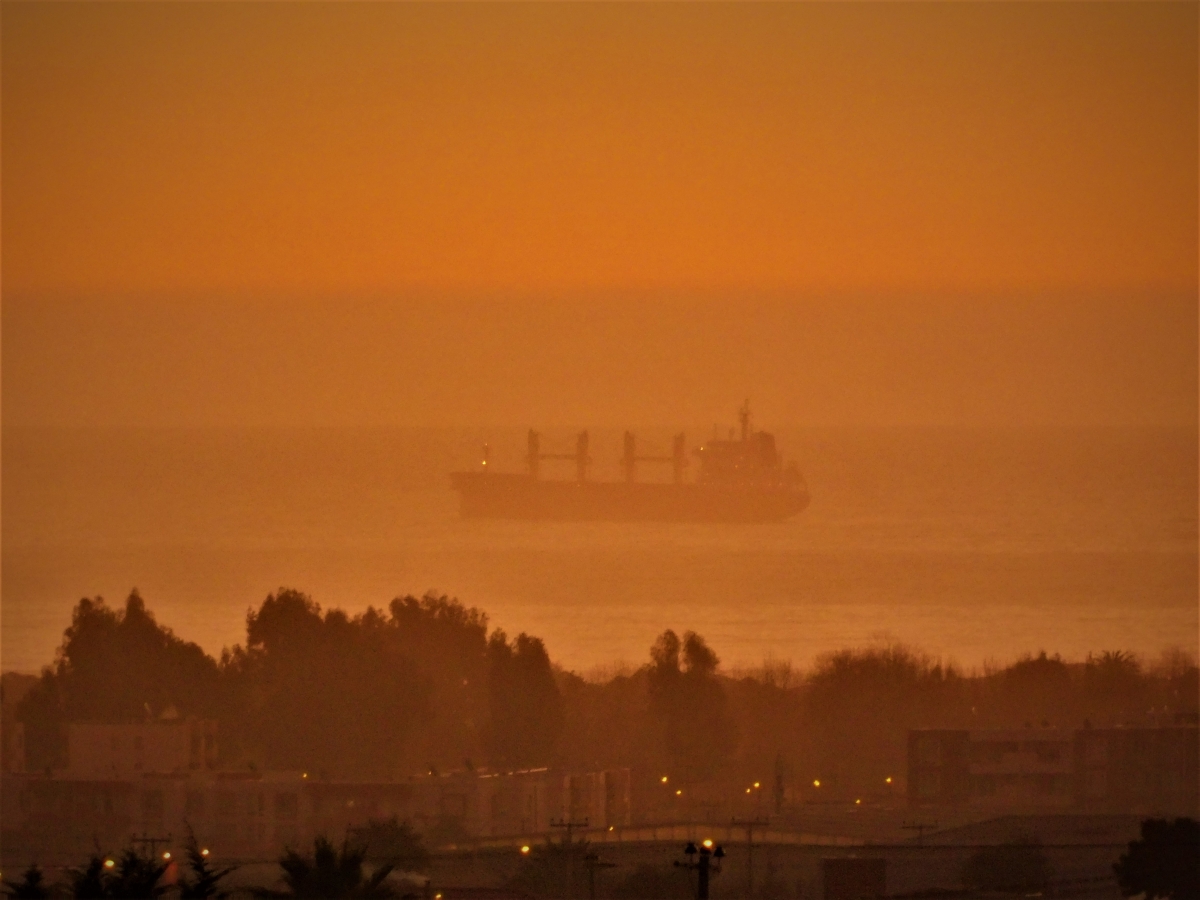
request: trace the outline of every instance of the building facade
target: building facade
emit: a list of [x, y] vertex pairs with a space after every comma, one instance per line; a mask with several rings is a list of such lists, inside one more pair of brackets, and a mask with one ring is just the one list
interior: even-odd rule
[[544, 769], [502, 773], [458, 773], [416, 776], [388, 781], [338, 781], [314, 779], [301, 772], [226, 772], [201, 769], [160, 772], [131, 771], [126, 767], [120, 775], [94, 776], [72, 771], [51, 774], [5, 773], [2, 786], [6, 850], [36, 850], [45, 862], [57, 854], [66, 862], [76, 862], [99, 844], [105, 852], [118, 852], [132, 836], [170, 837], [173, 846], [181, 846], [189, 828], [201, 844], [223, 859], [275, 859], [285, 847], [307, 847], [320, 834], [339, 841], [348, 830], [390, 818], [409, 823], [433, 845], [447, 845], [483, 837], [548, 834], [554, 822], [587, 820], [592, 826], [630, 825], [628, 769], [575, 775]]
[[1048, 728], [1002, 729], [931, 729], [910, 731], [908, 739], [908, 799], [911, 805], [941, 805], [1004, 809], [1079, 810], [1118, 812], [1195, 814], [1200, 801], [1197, 767], [1200, 734], [1195, 726], [1139, 727], [1068, 730]]

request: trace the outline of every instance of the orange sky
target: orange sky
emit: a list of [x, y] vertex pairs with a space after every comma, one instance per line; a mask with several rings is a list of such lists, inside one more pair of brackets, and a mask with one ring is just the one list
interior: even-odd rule
[[1195, 4], [454, 5], [353, 4], [5, 4], [3, 38], [4, 277], [6, 290], [224, 290], [385, 291], [412, 285], [436, 288], [717, 287], [919, 289], [1195, 287], [1197, 264], [1197, 8]]
[[1193, 3], [597, 4], [3, 3], [3, 399], [6, 424], [708, 422], [726, 419], [743, 395], [755, 396], [764, 421], [797, 423], [1196, 423], [1198, 215], [1198, 6]]

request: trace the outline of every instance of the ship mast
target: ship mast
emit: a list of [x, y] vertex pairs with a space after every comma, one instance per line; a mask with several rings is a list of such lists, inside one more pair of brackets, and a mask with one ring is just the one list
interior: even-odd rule
[[741, 428], [741, 440], [744, 442], [748, 440], [750, 434], [751, 416], [748, 397], [739, 410], [739, 420]]
[[636, 450], [636, 438], [632, 432], [626, 431], [624, 435], [624, 452], [621, 460], [626, 483], [635, 483], [637, 466], [638, 461], [655, 462], [671, 462], [673, 467], [673, 481], [677, 484], [683, 483], [683, 472], [688, 463], [686, 457], [684, 432], [674, 435], [672, 452], [671, 456], [659, 455], [637, 455]]

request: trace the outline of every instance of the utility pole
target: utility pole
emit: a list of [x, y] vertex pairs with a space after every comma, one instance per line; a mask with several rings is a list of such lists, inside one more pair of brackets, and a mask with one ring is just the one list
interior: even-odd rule
[[770, 821], [762, 819], [742, 820], [733, 819], [732, 825], [746, 827], [747, 837], [747, 897], [751, 898], [753, 894], [753, 832], [755, 827], [767, 827]]
[[[698, 848], [693, 842], [689, 842], [684, 849], [684, 853], [687, 858], [686, 862], [677, 861], [673, 864], [678, 867], [696, 870], [698, 874], [697, 889], [697, 900], [710, 900], [710, 871], [720, 872], [721, 862], [725, 855], [721, 846], [710, 849], [711, 841], [707, 841]], [[715, 866], [711, 863], [715, 859]], [[698, 854], [698, 859], [693, 860]]]
[[139, 845], [148, 851], [148, 856], [154, 859], [157, 855], [157, 845], [170, 846], [173, 837], [169, 834], [164, 837], [160, 837], [150, 836], [143, 832], [142, 836], [132, 835], [130, 839], [130, 844], [135, 846]]
[[550, 827], [565, 829], [563, 846], [566, 868], [566, 897], [570, 900], [573, 896], [573, 877], [574, 861], [571, 850], [572, 844], [572, 833], [575, 828], [584, 828], [588, 826], [588, 818], [581, 821], [572, 821], [568, 819], [550, 822]]
[[585, 865], [588, 872], [589, 880], [589, 900], [596, 900], [595, 883], [595, 873], [598, 868], [613, 868], [616, 864], [609, 862], [605, 862], [601, 861], [597, 853], [593, 851], [586, 854], [584, 858]]
[[917, 835], [917, 846], [923, 845], [923, 837], [925, 832], [935, 829], [939, 827], [937, 822], [917, 822], [913, 823], [903, 823], [900, 827], [904, 830], [916, 831]]
[[783, 811], [785, 793], [784, 778], [785, 768], [781, 753], [777, 754], [775, 762], [774, 773], [774, 803], [776, 815], [781, 815]]
[[565, 829], [565, 836], [564, 845], [570, 845], [572, 841], [572, 833], [574, 828], [587, 828], [590, 821], [586, 818], [581, 821], [571, 821], [566, 819], [550, 822], [551, 828], [560, 828]]

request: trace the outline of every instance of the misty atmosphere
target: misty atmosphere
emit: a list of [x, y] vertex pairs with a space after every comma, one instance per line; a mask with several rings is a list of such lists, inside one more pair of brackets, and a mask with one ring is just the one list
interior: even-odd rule
[[421, 898], [425, 900], [849, 900], [1017, 897], [1200, 900], [1200, 21], [1196, 3], [1078, 4], [131, 4], [2, 3], [2, 509], [0, 577], [0, 894], [26, 898]]

